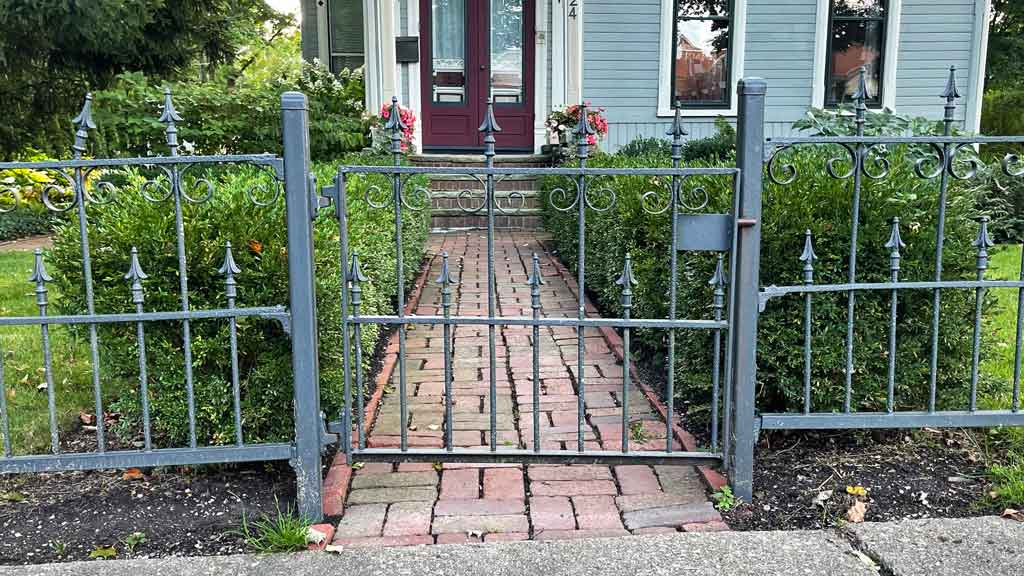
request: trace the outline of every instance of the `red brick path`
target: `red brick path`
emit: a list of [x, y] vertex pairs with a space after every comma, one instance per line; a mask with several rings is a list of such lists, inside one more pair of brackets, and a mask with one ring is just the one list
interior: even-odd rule
[[[353, 474], [343, 515], [333, 539], [335, 545], [398, 545], [608, 536], [726, 528], [709, 502], [698, 470], [688, 466], [617, 466], [422, 464], [366, 463]], [[575, 282], [561, 274], [553, 256], [543, 248], [543, 234], [507, 232], [494, 239], [498, 314], [506, 316], [531, 315], [528, 276], [534, 251], [541, 255], [543, 316], [575, 316]], [[540, 435], [544, 450], [575, 450], [577, 437], [576, 334], [573, 328], [550, 327], [540, 329]], [[407, 331], [408, 446], [441, 448], [446, 424], [444, 420], [442, 326], [414, 326]], [[456, 326], [453, 335], [453, 443], [458, 447], [485, 447], [490, 442], [487, 326]], [[497, 441], [500, 447], [533, 447], [532, 327], [506, 326], [497, 332]], [[439, 314], [440, 288], [431, 281], [439, 275], [441, 251], [447, 251], [457, 286], [453, 295], [452, 315], [487, 315], [486, 234], [474, 232], [430, 236], [431, 269], [416, 314]], [[586, 331], [586, 448], [593, 450], [620, 450], [622, 367], [597, 329]], [[665, 425], [643, 392], [630, 391], [632, 449], [664, 449]], [[367, 443], [372, 447], [397, 447], [400, 431], [400, 411], [395, 381], [386, 391]]]

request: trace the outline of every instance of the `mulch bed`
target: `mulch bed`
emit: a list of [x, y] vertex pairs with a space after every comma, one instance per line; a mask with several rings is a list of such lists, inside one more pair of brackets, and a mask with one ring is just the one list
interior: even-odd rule
[[[864, 432], [859, 431], [774, 434], [764, 438], [755, 457], [754, 500], [722, 515], [734, 530], [777, 530], [831, 528], [847, 521], [847, 512], [857, 500], [867, 503], [863, 521], [874, 522], [933, 517], [967, 517], [1000, 513], [988, 497], [989, 485], [985, 475], [986, 468], [971, 434], [962, 430], [926, 431]], [[857, 495], [858, 487], [863, 488], [867, 495]]]
[[[169, 467], [127, 472], [123, 470], [0, 475], [0, 564], [30, 564], [88, 559], [97, 546], [114, 546], [119, 559], [148, 557], [218, 555], [246, 552], [245, 543], [237, 534], [243, 513], [257, 517], [261, 514], [275, 515], [278, 504], [283, 511], [295, 503], [294, 474], [285, 462], [234, 466]], [[95, 440], [90, 432], [80, 430], [63, 444], [64, 450], [81, 452], [95, 449]], [[123, 541], [134, 532], [144, 532], [146, 541], [130, 551]]]

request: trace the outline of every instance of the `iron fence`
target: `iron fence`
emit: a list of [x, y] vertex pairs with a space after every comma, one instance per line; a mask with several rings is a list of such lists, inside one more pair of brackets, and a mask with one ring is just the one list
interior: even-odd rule
[[[803, 265], [802, 283], [784, 286], [765, 286], [760, 294], [762, 310], [774, 298], [790, 295], [803, 297], [803, 397], [800, 411], [759, 414], [757, 422], [760, 429], [844, 429], [855, 428], [980, 427], [1024, 424], [1024, 414], [1020, 414], [1020, 382], [1024, 309], [1018, 309], [1014, 366], [1010, 405], [1002, 409], [979, 410], [978, 393], [984, 298], [987, 290], [997, 288], [1016, 288], [1024, 305], [1024, 274], [1017, 280], [986, 280], [991, 242], [986, 215], [979, 218], [975, 241], [975, 279], [944, 278], [943, 263], [948, 196], [952, 182], [981, 178], [986, 170], [974, 147], [981, 145], [1010, 145], [1024, 143], [1024, 137], [963, 136], [955, 134], [958, 93], [955, 68], [951, 66], [946, 87], [941, 96], [945, 101], [941, 135], [865, 136], [868, 91], [863, 70], [855, 97], [854, 117], [855, 135], [773, 138], [766, 141], [771, 150], [766, 159], [766, 174], [776, 185], [787, 186], [799, 178], [795, 165], [784, 160], [788, 150], [804, 146], [826, 147], [839, 153], [830, 157], [823, 168], [833, 179], [851, 181], [852, 190], [849, 227], [851, 237], [844, 283], [815, 284], [816, 255], [810, 230], [806, 234], [799, 260]], [[889, 160], [890, 147], [908, 147], [913, 173], [921, 182], [938, 181], [935, 187], [937, 219], [933, 274], [928, 280], [910, 280], [900, 277], [903, 243], [899, 217], [892, 219], [885, 249], [889, 251], [890, 278], [882, 282], [866, 282], [858, 279], [858, 233], [863, 216], [862, 193], [866, 186], [886, 180], [894, 169]], [[852, 401], [857, 383], [854, 364], [855, 318], [858, 295], [880, 293], [889, 297], [889, 316], [886, 347], [887, 375], [884, 412], [859, 412]], [[816, 296], [829, 293], [846, 294], [845, 366], [843, 370], [843, 410], [834, 412], [817, 410], [812, 401], [812, 376], [814, 369], [812, 345], [813, 303]], [[971, 290], [975, 294], [967, 400], [962, 409], [943, 409], [938, 399], [941, 307], [943, 290]], [[896, 392], [899, 339], [897, 328], [901, 292], [926, 291], [931, 292], [930, 339], [927, 383], [927, 401], [916, 410], [900, 409]], [[1008, 152], [996, 168], [1004, 177], [1021, 177], [1024, 173], [1020, 156]]]
[[[311, 253], [307, 116], [305, 95], [287, 92], [282, 98], [285, 155], [222, 155], [200, 156], [180, 155], [177, 125], [182, 120], [167, 89], [159, 121], [165, 125], [166, 155], [135, 158], [85, 159], [90, 129], [94, 129], [91, 96], [87, 96], [80, 114], [73, 120], [76, 129], [71, 160], [0, 163], [0, 170], [25, 169], [46, 173], [50, 181], [43, 186], [39, 197], [49, 212], [62, 215], [78, 230], [84, 304], [82, 313], [50, 315], [48, 283], [52, 282], [42, 250], [36, 250], [30, 282], [34, 284], [38, 316], [0, 316], [1, 327], [39, 326], [49, 425], [50, 454], [32, 454], [12, 442], [3, 360], [0, 352], [0, 431], [4, 437], [0, 473], [30, 472], [280, 460], [289, 460], [298, 473], [300, 511], [310, 518], [320, 518], [320, 431]], [[237, 306], [237, 274], [244, 274], [235, 261], [230, 243], [224, 246], [223, 265], [215, 272], [223, 278], [223, 308], [195, 309], [190, 304], [189, 267], [186, 250], [185, 206], [208, 203], [217, 193], [216, 179], [209, 172], [217, 167], [248, 165], [267, 171], [273, 183], [270, 190], [250, 189], [247, 196], [256, 206], [269, 207], [281, 201], [283, 188], [287, 204], [291, 301], [274, 306]], [[89, 230], [90, 208], [113, 203], [125, 192], [139, 194], [144, 201], [173, 210], [178, 310], [152, 310], [147, 307], [145, 283], [149, 276], [144, 270], [136, 247], [123, 256], [133, 313], [97, 312], [96, 291], [115, 289], [109, 282], [95, 282]], [[246, 443], [243, 432], [237, 322], [241, 317], [277, 320], [292, 333], [297, 434], [293, 443]], [[50, 328], [56, 326], [84, 326], [87, 332], [95, 419], [95, 452], [69, 451], [62, 443], [57, 404], [60, 391], [55, 384]], [[203, 320], [227, 321], [229, 327], [230, 391], [234, 428], [232, 444], [208, 445], [197, 435], [192, 323]], [[138, 360], [138, 394], [143, 439], [138, 449], [112, 448], [104, 416], [104, 373], [98, 327], [105, 325], [134, 325]], [[188, 440], [187, 447], [158, 447], [152, 432], [146, 326], [156, 322], [180, 324]], [[19, 187], [4, 187], [2, 213], [18, 210], [23, 201]], [[139, 174], [132, 183], [128, 170]]]

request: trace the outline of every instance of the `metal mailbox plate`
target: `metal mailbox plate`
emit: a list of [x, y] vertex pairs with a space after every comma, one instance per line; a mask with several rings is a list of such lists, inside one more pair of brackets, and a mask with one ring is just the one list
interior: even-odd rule
[[734, 221], [732, 214], [678, 214], [677, 219], [677, 226], [676, 249], [680, 251], [702, 251], [727, 252], [731, 249]]

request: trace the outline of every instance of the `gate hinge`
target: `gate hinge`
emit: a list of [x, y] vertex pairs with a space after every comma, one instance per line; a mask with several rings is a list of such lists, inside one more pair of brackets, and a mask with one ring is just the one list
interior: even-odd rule
[[330, 184], [325, 186], [320, 189], [319, 194], [314, 194], [314, 200], [316, 203], [317, 209], [333, 206], [337, 206], [339, 195], [337, 180], [336, 176]]
[[327, 446], [332, 444], [336, 444], [339, 440], [339, 435], [332, 430], [334, 422], [328, 423], [326, 419], [326, 414], [322, 412], [320, 414], [320, 426], [321, 446]]
[[310, 209], [311, 220], [315, 220], [318, 217], [320, 208], [325, 208], [331, 206], [334, 199], [337, 196], [336, 187], [325, 187], [321, 190], [318, 186], [317, 177], [313, 174], [309, 174], [309, 187]]

